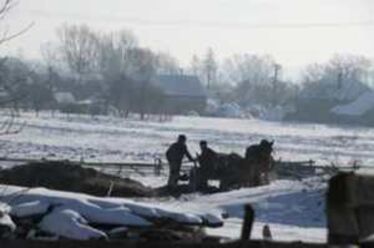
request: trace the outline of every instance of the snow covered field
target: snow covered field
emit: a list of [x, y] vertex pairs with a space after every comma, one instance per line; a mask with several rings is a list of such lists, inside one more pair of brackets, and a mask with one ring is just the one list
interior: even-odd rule
[[189, 139], [188, 144], [192, 153], [198, 152], [198, 141], [205, 138], [215, 150], [222, 152], [236, 152], [243, 154], [246, 146], [258, 142], [263, 138], [274, 139], [276, 152], [275, 157], [285, 160], [307, 160], [312, 159], [323, 165], [333, 162], [339, 164], [348, 164], [356, 159], [368, 165], [374, 163], [374, 129], [354, 127], [343, 127], [313, 124], [297, 124], [270, 122], [255, 120], [227, 119], [191, 117], [174, 117], [173, 122], [144, 122], [108, 117], [70, 116], [60, 115], [52, 117], [46, 112], [37, 117], [33, 114], [29, 113], [16, 120], [20, 123], [26, 122], [26, 127], [20, 134], [0, 137], [0, 156], [39, 158], [43, 157], [48, 158], [80, 159], [102, 161], [145, 161], [152, 162], [155, 157], [162, 157], [168, 145], [175, 140], [178, 134], [183, 133], [187, 135]]
[[[183, 133], [189, 137], [188, 144], [192, 153], [198, 152], [198, 141], [205, 138], [215, 150], [222, 152], [236, 152], [243, 154], [246, 146], [258, 142], [261, 138], [275, 139], [276, 157], [285, 160], [314, 160], [321, 165], [335, 164], [340, 165], [347, 165], [356, 160], [370, 166], [374, 161], [374, 129], [331, 126], [325, 125], [279, 123], [254, 120], [245, 120], [187, 117], [174, 117], [173, 121], [164, 123], [150, 121], [144, 122], [107, 117], [70, 116], [60, 115], [52, 117], [45, 112], [38, 117], [31, 113], [22, 115], [16, 122], [21, 123], [26, 122], [26, 126], [20, 134], [0, 137], [0, 156], [54, 159], [58, 158], [79, 160], [83, 158], [92, 161], [138, 161], [153, 162], [155, 157], [162, 157], [168, 145], [173, 142], [178, 134]], [[290, 240], [325, 241], [324, 195], [327, 186], [319, 179], [312, 179], [305, 182], [291, 181], [277, 181], [268, 186], [254, 189], [244, 189], [227, 193], [204, 196], [196, 194], [183, 196], [178, 199], [148, 199], [155, 205], [159, 204], [196, 211], [227, 211], [231, 216], [225, 223], [225, 227], [208, 232], [236, 238], [240, 235], [242, 208], [244, 203], [252, 203], [257, 211], [254, 237], [261, 237], [262, 224], [269, 224], [275, 239]], [[131, 175], [146, 184], [154, 186], [164, 184], [166, 180], [165, 176], [155, 178], [142, 175]]]

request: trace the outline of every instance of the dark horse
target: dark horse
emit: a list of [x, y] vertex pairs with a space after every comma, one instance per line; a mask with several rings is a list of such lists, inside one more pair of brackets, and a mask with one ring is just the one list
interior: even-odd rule
[[254, 145], [247, 147], [245, 155], [245, 159], [250, 167], [251, 173], [252, 174], [251, 183], [255, 186], [266, 184], [269, 184], [269, 173], [272, 168], [273, 163], [273, 159], [272, 154], [274, 141], [270, 142], [264, 139], [258, 145]]
[[217, 160], [216, 166], [215, 166], [213, 178], [220, 180], [220, 189], [225, 190], [244, 187], [252, 187], [269, 184], [269, 173], [272, 167], [273, 159], [272, 155], [274, 142], [270, 142], [266, 140], [263, 140], [258, 144], [250, 146], [246, 149], [245, 158], [235, 153], [227, 154], [219, 154]]

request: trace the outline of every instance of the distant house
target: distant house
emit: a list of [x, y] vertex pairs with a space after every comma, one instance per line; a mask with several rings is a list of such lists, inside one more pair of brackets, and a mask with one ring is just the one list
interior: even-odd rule
[[54, 92], [54, 97], [56, 104], [56, 108], [62, 112], [65, 113], [79, 113], [81, 112], [79, 107], [77, 107], [77, 101], [73, 94], [70, 92], [56, 92], [55, 94]]
[[370, 88], [366, 85], [360, 82], [354, 81], [356, 82], [346, 82], [340, 89], [334, 84], [325, 82], [323, 88], [321, 85], [315, 84], [305, 89], [296, 99], [296, 111], [285, 118], [291, 120], [326, 123], [333, 123], [337, 122], [337, 118], [331, 111], [334, 107], [348, 104], [355, 100], [366, 92], [370, 91]]
[[336, 120], [341, 123], [350, 124], [358, 124], [374, 126], [374, 91], [369, 91], [364, 93], [356, 99], [350, 103], [336, 106], [331, 109], [331, 114], [335, 116]]
[[207, 95], [206, 91], [198, 77], [189, 75], [157, 75], [153, 80], [153, 84], [162, 90], [165, 98], [164, 111], [170, 114], [183, 114], [194, 111], [201, 114], [205, 111], [207, 103]]
[[57, 104], [62, 105], [71, 104], [75, 104], [76, 102], [76, 100], [74, 96], [71, 92], [56, 92], [54, 95], [55, 101], [56, 99]]

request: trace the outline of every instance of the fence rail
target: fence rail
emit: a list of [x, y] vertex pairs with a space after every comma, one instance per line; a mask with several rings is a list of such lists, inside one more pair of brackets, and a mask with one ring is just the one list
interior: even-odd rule
[[156, 162], [152, 163], [132, 162], [111, 162], [87, 161], [81, 160], [83, 161], [74, 160], [54, 159], [56, 160], [40, 158], [42, 159], [19, 158], [16, 158], [0, 157], [0, 161], [7, 162], [31, 163], [42, 162], [49, 162], [68, 161], [74, 164], [80, 164], [86, 166], [92, 166], [96, 167], [110, 165], [110, 166], [125, 167], [154, 167]]
[[[165, 170], [169, 165], [160, 159], [156, 159], [152, 162], [112, 162], [108, 161], [102, 162], [98, 161], [74, 160], [64, 160], [73, 164], [81, 165], [81, 166], [89, 168], [94, 168], [103, 172], [108, 171], [115, 171], [116, 174], [121, 172], [136, 173], [142, 175], [152, 174], [156, 176], [159, 176], [166, 173]], [[318, 170], [324, 171], [326, 173], [331, 174], [335, 174], [341, 171], [355, 171], [361, 169], [370, 170], [374, 169], [374, 166], [354, 164], [352, 166], [316, 165], [316, 162], [312, 160], [300, 161], [275, 161], [275, 172], [280, 176], [301, 177], [313, 175]], [[63, 160], [53, 159], [42, 159], [18, 158], [0, 157], [0, 162], [21, 163], [53, 162], [65, 161]], [[195, 164], [187, 162], [183, 164], [181, 171], [184, 173], [188, 173]]]
[[141, 174], [148, 174], [152, 173], [156, 175], [161, 175], [162, 172], [166, 165], [159, 159], [155, 159], [153, 163], [133, 162], [106, 162], [92, 161], [88, 161], [80, 160], [82, 161], [72, 160], [62, 160], [54, 159], [56, 160], [46, 159], [40, 159], [20, 158], [16, 158], [0, 157], [0, 162], [17, 163], [23, 163], [56, 162], [67, 161], [70, 163], [83, 166], [89, 168], [95, 168], [102, 171], [107, 170], [114, 170], [117, 172], [122, 172], [129, 171]]

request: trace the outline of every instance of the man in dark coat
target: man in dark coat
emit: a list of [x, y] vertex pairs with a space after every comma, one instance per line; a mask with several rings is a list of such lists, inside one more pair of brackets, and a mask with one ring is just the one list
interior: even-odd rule
[[194, 162], [194, 160], [190, 154], [186, 145], [186, 140], [187, 140], [185, 135], [179, 135], [177, 142], [173, 143], [168, 149], [166, 153], [166, 157], [168, 161], [170, 173], [169, 174], [168, 185], [169, 187], [173, 187], [177, 186], [178, 180], [180, 176], [180, 171], [182, 163], [182, 161], [185, 156], [192, 162]]
[[207, 142], [203, 140], [204, 141], [200, 141], [200, 145], [201, 153], [198, 158], [200, 166], [200, 172], [199, 183], [198, 187], [202, 189], [206, 188], [207, 186], [208, 181], [210, 173], [214, 170], [216, 162], [217, 162], [217, 154], [213, 149], [209, 148]]

